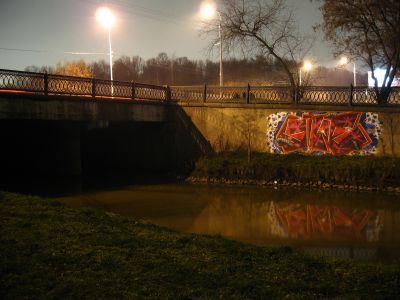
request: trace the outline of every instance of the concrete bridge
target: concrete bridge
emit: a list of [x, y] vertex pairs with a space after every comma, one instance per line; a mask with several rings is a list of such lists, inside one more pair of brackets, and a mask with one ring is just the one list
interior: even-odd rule
[[[394, 89], [385, 106], [376, 102], [373, 90], [365, 87], [302, 87], [294, 92], [288, 87], [212, 87], [208, 86], [172, 87], [64, 76], [4, 70], [0, 70], [0, 137], [2, 144], [0, 151], [0, 160], [4, 172], [17, 173], [41, 173], [71, 175], [78, 175], [84, 172], [96, 172], [108, 169], [128, 170], [133, 169], [169, 170], [180, 168], [197, 156], [208, 151], [220, 151], [240, 149], [250, 144], [253, 151], [270, 152], [275, 148], [286, 149], [283, 145], [272, 145], [271, 134], [272, 118], [289, 112], [308, 113], [327, 112], [329, 116], [335, 113], [357, 112], [377, 116], [382, 126], [366, 127], [365, 131], [374, 130], [378, 140], [374, 154], [381, 155], [399, 155], [400, 105], [400, 89]], [[299, 123], [308, 121], [302, 117], [298, 117]]]
[[67, 175], [79, 175], [83, 172], [96, 172], [108, 169], [125, 171], [133, 169], [168, 170], [181, 168], [183, 164], [210, 147], [180, 108], [168, 100], [169, 91], [167, 87], [92, 79], [3, 70], [0, 70], [0, 138], [2, 142], [0, 149], [0, 161], [3, 173], [21, 174], [36, 173]]

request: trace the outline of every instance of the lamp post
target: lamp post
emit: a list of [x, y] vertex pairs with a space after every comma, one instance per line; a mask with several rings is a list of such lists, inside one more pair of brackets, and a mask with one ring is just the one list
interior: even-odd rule
[[304, 69], [304, 71], [309, 72], [313, 67], [312, 63], [308, 61], [304, 62], [303, 66], [299, 68], [299, 84], [301, 87], [302, 83], [302, 69]]
[[[342, 56], [340, 60], [339, 61], [338, 65], [340, 66], [344, 66], [348, 64], [349, 62], [348, 58], [346, 56]], [[352, 62], [353, 66], [353, 84], [355, 88], [356, 86], [356, 67], [355, 62]]]
[[219, 32], [220, 58], [219, 75], [220, 87], [222, 87], [224, 82], [223, 77], [223, 62], [222, 64], [223, 58], [223, 48], [222, 29], [222, 25], [221, 27], [222, 20], [221, 13], [218, 11], [214, 2], [204, 2], [201, 6], [201, 14], [204, 19], [209, 19], [213, 18], [216, 13], [218, 13], [219, 21], [218, 28], [219, 26]]
[[[111, 40], [111, 29], [113, 25], [115, 20], [115, 16], [114, 15], [110, 9], [106, 7], [101, 7], [96, 10], [96, 18], [99, 23], [108, 30], [109, 50], [110, 72], [110, 79], [112, 83], [113, 80], [113, 56]], [[113, 95], [113, 87], [111, 83], [111, 94]]]

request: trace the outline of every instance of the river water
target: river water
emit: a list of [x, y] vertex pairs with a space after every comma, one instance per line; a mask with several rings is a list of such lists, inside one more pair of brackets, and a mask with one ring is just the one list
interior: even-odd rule
[[146, 220], [153, 223], [186, 232], [220, 235], [232, 239], [264, 246], [290, 246], [308, 253], [371, 261], [393, 262], [400, 259], [400, 196], [392, 194], [373, 192], [316, 191], [289, 189], [278, 189], [259, 187], [194, 185], [183, 183], [151, 184], [150, 183], [113, 187], [103, 190], [95, 190], [78, 193], [72, 196], [60, 197], [63, 202], [76, 206], [92, 206], [123, 215]]

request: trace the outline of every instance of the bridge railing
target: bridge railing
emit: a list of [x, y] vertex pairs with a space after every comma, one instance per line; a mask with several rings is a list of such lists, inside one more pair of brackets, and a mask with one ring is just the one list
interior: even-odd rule
[[114, 81], [90, 78], [79, 77], [58, 75], [43, 73], [38, 73], [17, 71], [0, 69], [0, 90], [5, 90], [9, 91], [37, 93], [48, 95], [62, 95], [96, 97], [103, 97], [118, 98], [140, 100], [153, 100], [164, 101], [170, 99], [170, 91], [168, 87], [164, 86], [151, 85], [139, 83], [129, 82]]
[[243, 87], [229, 87], [209, 86], [206, 85], [202, 86], [171, 86], [171, 99], [177, 101], [212, 103], [231, 103], [246, 104], [269, 103], [273, 104], [292, 103], [291, 90], [287, 87], [250, 87], [250, 85]]
[[[175, 86], [171, 87], [130, 82], [113, 81], [107, 80], [40, 73], [26, 72], [0, 69], [0, 90], [36, 93], [48, 95], [65, 95], [76, 96], [117, 98], [138, 100], [177, 101], [182, 101], [190, 103], [226, 103], [249, 104], [282, 104], [325, 105], [359, 106], [366, 105], [380, 105], [375, 89], [366, 87], [333, 87], [311, 86], [294, 89], [289, 86], [252, 86], [248, 85], [243, 87], [195, 86]], [[391, 91], [385, 105], [393, 106], [400, 105], [400, 87], [392, 87]]]
[[[334, 105], [349, 106], [380, 105], [378, 101], [375, 89], [367, 87], [351, 87], [312, 86], [293, 89], [289, 86], [260, 86], [234, 87], [205, 86], [172, 86], [171, 89], [172, 100], [189, 102], [226, 103], [259, 104], [293, 104], [316, 105]], [[400, 87], [392, 87], [391, 92], [385, 105], [400, 105]]]

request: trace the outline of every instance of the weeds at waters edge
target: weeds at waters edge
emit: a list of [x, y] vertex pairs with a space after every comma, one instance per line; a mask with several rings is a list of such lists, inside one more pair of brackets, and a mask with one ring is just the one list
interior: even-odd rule
[[261, 180], [267, 182], [276, 182], [298, 183], [304, 185], [312, 184], [323, 185], [323, 184], [332, 185], [366, 186], [381, 189], [391, 187], [400, 187], [400, 159], [387, 157], [359, 156], [343, 156], [339, 157], [331, 156], [312, 156], [296, 154], [290, 155], [278, 155], [263, 153], [254, 153], [250, 162], [247, 161], [247, 157], [245, 153], [236, 152], [234, 153], [225, 153], [202, 157], [196, 163], [192, 176], [196, 177], [217, 178], [223, 178], [229, 180]]
[[223, 238], [181, 233], [102, 211], [88, 208], [82, 209], [71, 208], [53, 200], [0, 192], [0, 299], [185, 299], [267, 299], [354, 298], [358, 299], [395, 298], [399, 295], [400, 266], [367, 265], [341, 260], [313, 257], [296, 252], [289, 248], [268, 249], [227, 240]]

